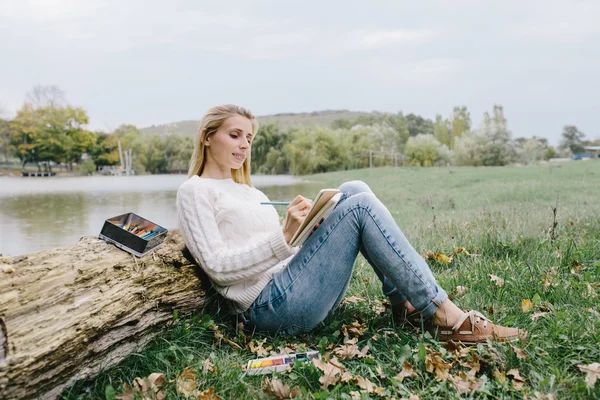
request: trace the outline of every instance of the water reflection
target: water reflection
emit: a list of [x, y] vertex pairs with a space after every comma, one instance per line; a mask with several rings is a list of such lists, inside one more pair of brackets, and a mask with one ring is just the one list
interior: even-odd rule
[[[105, 219], [132, 211], [169, 229], [177, 228], [177, 222], [175, 204], [176, 190], [187, 177], [174, 175], [164, 176], [59, 178], [55, 179], [43, 178], [0, 178], [0, 254], [9, 255], [18, 255], [76, 243], [82, 236], [99, 234]], [[254, 177], [252, 182], [272, 200], [290, 200], [298, 194], [313, 198], [322, 185], [316, 183], [305, 183], [292, 177]], [[285, 207], [279, 207], [281, 212], [285, 212]]]

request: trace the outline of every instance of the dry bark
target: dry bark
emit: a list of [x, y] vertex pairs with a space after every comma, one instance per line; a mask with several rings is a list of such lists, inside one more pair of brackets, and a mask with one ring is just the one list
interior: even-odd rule
[[139, 259], [95, 237], [84, 237], [75, 245], [17, 257], [0, 257], [0, 398], [5, 399], [39, 397], [43, 399], [55, 398], [76, 380], [93, 377], [102, 369], [115, 365], [133, 351], [144, 345], [172, 318], [174, 308], [183, 313], [192, 312], [202, 306], [205, 293], [196, 267], [182, 252], [184, 246], [179, 231], [170, 231], [162, 246], [149, 255]]

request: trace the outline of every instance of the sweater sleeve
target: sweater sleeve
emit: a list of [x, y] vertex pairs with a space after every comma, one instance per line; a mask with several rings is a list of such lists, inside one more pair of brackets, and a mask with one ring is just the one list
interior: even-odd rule
[[215, 284], [225, 286], [253, 277], [258, 274], [271, 268], [281, 261], [294, 254], [292, 248], [286, 243], [282, 231], [277, 229], [273, 232], [263, 233], [250, 244], [237, 248], [229, 248], [221, 237], [210, 200], [208, 191], [190, 186], [178, 190], [177, 205], [180, 225], [185, 243], [192, 254]]

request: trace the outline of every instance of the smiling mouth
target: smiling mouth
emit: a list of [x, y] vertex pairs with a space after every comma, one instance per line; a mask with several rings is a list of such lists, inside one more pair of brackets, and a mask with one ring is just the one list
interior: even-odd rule
[[245, 160], [245, 156], [242, 154], [236, 153], [232, 153], [237, 160], [243, 162]]

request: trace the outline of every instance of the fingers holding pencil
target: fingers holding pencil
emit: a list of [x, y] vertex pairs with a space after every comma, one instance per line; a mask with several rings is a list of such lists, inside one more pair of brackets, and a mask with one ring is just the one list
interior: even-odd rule
[[287, 212], [284, 221], [283, 233], [286, 240], [289, 243], [293, 234], [298, 228], [304, 220], [308, 214], [308, 211], [312, 205], [312, 201], [300, 195], [298, 195], [287, 207]]

